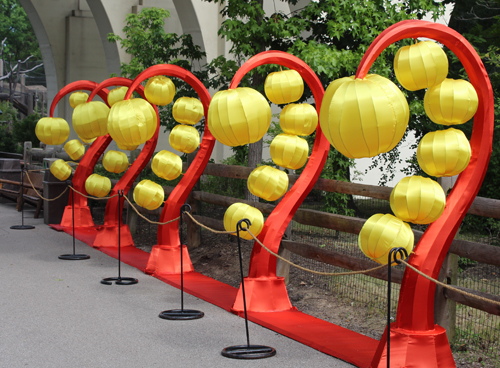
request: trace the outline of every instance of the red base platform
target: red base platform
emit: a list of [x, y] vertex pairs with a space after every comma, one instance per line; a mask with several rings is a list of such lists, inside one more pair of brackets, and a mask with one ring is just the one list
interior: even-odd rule
[[[175, 246], [159, 245], [153, 245], [152, 251], [145, 269], [145, 273], [154, 275], [156, 277], [165, 274], [181, 274], [180, 259], [181, 256], [180, 251], [180, 245]], [[184, 273], [193, 272], [194, 270], [186, 244], [182, 246], [183, 268]]]

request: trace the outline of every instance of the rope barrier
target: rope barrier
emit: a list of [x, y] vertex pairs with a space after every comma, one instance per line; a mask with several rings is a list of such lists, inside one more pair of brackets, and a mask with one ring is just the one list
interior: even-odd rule
[[54, 201], [60, 198], [65, 194], [68, 189], [68, 187], [66, 187], [64, 191], [61, 194], [54, 198], [53, 199], [45, 198], [36, 190], [32, 181], [28, 173], [26, 176], [31, 185], [33, 190], [34, 190], [38, 197], [39, 197], [43, 200], [48, 201]]
[[127, 196], [124, 196], [124, 197], [129, 204], [136, 213], [142, 218], [148, 222], [154, 224], [161, 225], [165, 225], [179, 220], [180, 218], [180, 216], [174, 219], [170, 220], [166, 222], [158, 222], [152, 221], [150, 220], [140, 213], [139, 212], [136, 207], [135, 207]]
[[192, 221], [196, 224], [205, 229], [217, 234], [225, 234], [236, 235], [236, 231], [222, 231], [213, 229], [201, 223], [194, 218], [189, 212], [185, 212], [186, 215], [191, 218]]

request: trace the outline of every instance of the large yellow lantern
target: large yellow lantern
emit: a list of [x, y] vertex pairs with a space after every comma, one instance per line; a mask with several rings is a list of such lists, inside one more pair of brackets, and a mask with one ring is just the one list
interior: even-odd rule
[[157, 126], [157, 116], [155, 111], [151, 104], [145, 100], [140, 98], [121, 101], [114, 104], [111, 109], [108, 120], [108, 130], [111, 137], [116, 141], [119, 146], [126, 147], [130, 147], [137, 146], [149, 140], [155, 133]]
[[260, 166], [253, 170], [249, 176], [247, 181], [247, 185], [250, 192], [256, 196], [264, 199], [268, 201], [275, 201], [285, 194], [288, 189], [289, 179], [286, 173], [278, 169], [268, 166]]
[[164, 76], [156, 76], [149, 79], [146, 85], [145, 90], [145, 96], [148, 101], [153, 104], [163, 106], [171, 103], [174, 97], [175, 93], [175, 86], [173, 82], [168, 78]]
[[285, 106], [280, 115], [279, 123], [284, 133], [302, 136], [306, 136], [312, 134], [316, 129], [318, 122], [318, 115], [316, 110], [311, 104], [290, 104]]
[[92, 196], [101, 198], [106, 196], [110, 192], [111, 188], [111, 182], [109, 178], [96, 174], [91, 174], [87, 179], [85, 183], [85, 188], [88, 194]]
[[406, 130], [409, 119], [409, 108], [405, 97], [395, 84], [389, 80], [377, 75], [367, 75], [365, 79], [343, 78], [333, 81], [326, 90], [320, 110], [320, 126], [326, 138], [337, 150], [347, 157], [352, 158], [374, 157], [379, 154], [392, 150], [402, 138]]
[[270, 154], [273, 161], [276, 165], [286, 168], [295, 170], [301, 168], [306, 162], [308, 158], [309, 148], [308, 144], [306, 140], [297, 136], [288, 134], [279, 134], [272, 140], [270, 147]]
[[[413, 249], [414, 241], [414, 235], [409, 225], [401, 220], [389, 214], [375, 214], [366, 221], [361, 230], [358, 239], [358, 244], [363, 253], [372, 260], [381, 264], [387, 264], [389, 251], [393, 248], [401, 247], [405, 249], [409, 255]], [[398, 259], [400, 258], [398, 253]]]
[[218, 141], [225, 145], [233, 147], [256, 142], [260, 140], [265, 134], [270, 126], [271, 118], [271, 110], [269, 104], [262, 94], [252, 88], [240, 87], [239, 88], [222, 91], [217, 92], [213, 97], [209, 106], [207, 121], [210, 131]]
[[195, 98], [189, 97], [180, 97], [174, 104], [172, 112], [175, 120], [180, 123], [185, 124], [193, 125], [200, 121], [204, 114], [204, 110], [203, 105], [200, 100]]
[[97, 101], [92, 101], [90, 102], [81, 104], [76, 107], [73, 112], [72, 121], [73, 127], [76, 133], [81, 137], [85, 139], [91, 139], [100, 136], [106, 135], [108, 132], [107, 128], [108, 120], [108, 115], [110, 110], [103, 102]]
[[71, 176], [72, 172], [71, 168], [68, 163], [61, 159], [58, 159], [53, 162], [50, 167], [50, 171], [57, 179], [61, 181], [65, 181], [67, 179]]
[[[251, 223], [249, 230], [256, 236], [258, 236], [262, 230], [264, 222], [264, 218], [261, 212], [257, 209], [246, 204], [242, 203], [234, 203], [227, 209], [224, 215], [223, 221], [224, 227], [226, 231], [232, 231], [236, 232], [237, 224], [240, 220], [244, 219], [248, 219]], [[240, 231], [240, 237], [244, 239], [251, 240], [253, 239], [251, 235], [246, 231]], [[243, 228], [247, 228], [247, 226], [244, 222], [242, 225]]]
[[123, 145], [117, 142], [116, 141], [118, 149], [132, 151], [138, 148], [139, 145], [129, 145], [127, 144]]
[[89, 96], [87, 93], [80, 91], [79, 92], [75, 92], [70, 95], [69, 100], [70, 105], [73, 109], [77, 106], [86, 102], [87, 102]]
[[38, 139], [42, 142], [48, 145], [59, 145], [64, 143], [68, 139], [70, 130], [68, 123], [64, 119], [60, 118], [48, 117], [44, 117], [39, 120], [36, 125], [35, 129], [35, 133]]
[[109, 106], [112, 107], [116, 102], [123, 101], [126, 94], [128, 90], [128, 87], [123, 86], [112, 89], [107, 96], [107, 101]]
[[283, 71], [271, 73], [266, 78], [264, 87], [266, 95], [270, 101], [276, 104], [285, 104], [297, 101], [301, 98], [304, 90], [304, 86], [302, 78], [296, 70], [283, 70]]
[[102, 162], [103, 166], [108, 172], [117, 173], [121, 173], [127, 170], [129, 163], [127, 155], [123, 152], [119, 151], [109, 150], [104, 154]]
[[169, 135], [169, 142], [172, 148], [178, 151], [186, 153], [190, 153], [195, 151], [198, 147], [200, 143], [200, 136], [198, 132], [194, 127], [186, 125], [176, 125], [171, 131]]
[[75, 161], [79, 160], [85, 153], [85, 148], [79, 140], [75, 139], [69, 141], [64, 145], [64, 149], [71, 159]]
[[152, 181], [146, 179], [138, 183], [134, 190], [133, 195], [134, 201], [140, 206], [145, 208], [149, 210], [153, 210], [159, 208], [163, 204], [164, 200], [164, 191], [162, 187], [158, 184]]
[[177, 178], [181, 174], [182, 168], [182, 162], [181, 158], [177, 155], [171, 152], [164, 150], [162, 150], [155, 155], [152, 161], [152, 170], [157, 176], [166, 180], [173, 180]]
[[462, 124], [470, 120], [476, 112], [478, 107], [478, 96], [473, 86], [467, 81], [463, 80], [445, 79], [443, 82], [428, 89], [425, 94], [424, 99], [424, 105], [425, 111], [428, 116], [434, 123], [446, 125], [451, 125]]
[[406, 222], [411, 222], [417, 224], [428, 224], [437, 220], [444, 210], [446, 202], [446, 196], [441, 186], [436, 182], [429, 178], [425, 178], [420, 176], [404, 177], [394, 188], [391, 193], [390, 200], [390, 206], [395, 216]]
[[413, 45], [400, 48], [396, 54], [394, 61], [394, 70], [397, 78], [401, 85], [406, 89], [412, 91], [423, 89], [433, 86], [442, 82], [446, 77], [448, 73], [448, 60], [446, 55], [442, 48], [436, 43], [432, 41], [423, 41]]
[[471, 156], [471, 148], [468, 140], [463, 132], [453, 128], [445, 130], [432, 132], [427, 133], [420, 141], [417, 150], [417, 159], [420, 166], [424, 172], [431, 176], [442, 177], [447, 177], [460, 174], [468, 166]]

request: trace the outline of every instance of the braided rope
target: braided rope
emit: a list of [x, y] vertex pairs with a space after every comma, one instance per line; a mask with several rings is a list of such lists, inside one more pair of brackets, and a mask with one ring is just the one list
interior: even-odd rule
[[[47, 198], [45, 198], [36, 190], [32, 181], [28, 173], [26, 176], [37, 196], [46, 201], [54, 201], [60, 198], [65, 194], [68, 189], [68, 187], [66, 187], [64, 191], [59, 195], [56, 197], [51, 199]], [[37, 170], [31, 170], [34, 171], [39, 171]]]
[[152, 221], [150, 220], [140, 213], [139, 212], [136, 207], [135, 207], [127, 196], [124, 196], [124, 197], [135, 212], [142, 218], [146, 221], [152, 224], [161, 225], [165, 225], [179, 220], [180, 218], [180, 216], [174, 219], [170, 220], [166, 222], [158, 222]]
[[196, 224], [205, 229], [217, 234], [225, 234], [236, 235], [236, 231], [222, 231], [213, 229], [201, 223], [194, 218], [189, 212], [185, 212], [186, 215], [191, 218], [192, 221]]

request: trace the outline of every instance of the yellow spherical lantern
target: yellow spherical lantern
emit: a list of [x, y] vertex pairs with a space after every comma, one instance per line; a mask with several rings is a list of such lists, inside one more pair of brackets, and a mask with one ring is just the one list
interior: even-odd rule
[[109, 106], [112, 107], [116, 102], [123, 101], [124, 98], [128, 90], [128, 87], [122, 86], [118, 87], [111, 90], [108, 95], [107, 100]]
[[306, 140], [297, 136], [288, 134], [279, 134], [272, 140], [270, 147], [270, 154], [273, 161], [276, 165], [286, 168], [295, 170], [301, 168], [306, 162], [308, 158], [309, 148], [308, 144]]
[[163, 204], [164, 200], [164, 191], [162, 187], [158, 184], [152, 181], [146, 179], [138, 183], [134, 190], [133, 195], [134, 201], [140, 206], [145, 208], [149, 210], [153, 210], [159, 208]]
[[180, 123], [185, 124], [193, 125], [200, 121], [204, 114], [204, 110], [203, 105], [199, 99], [188, 97], [180, 97], [174, 104], [172, 112], [175, 120]]
[[290, 104], [285, 106], [280, 115], [279, 123], [284, 133], [293, 135], [306, 136], [312, 134], [316, 129], [318, 122], [318, 115], [316, 110], [311, 104]]
[[409, 108], [405, 97], [395, 84], [389, 80], [377, 75], [368, 75], [365, 79], [343, 78], [332, 82], [326, 90], [320, 110], [320, 126], [326, 138], [337, 150], [347, 157], [352, 158], [374, 157], [379, 154], [392, 150], [402, 138], [406, 130], [409, 119]]
[[250, 192], [256, 196], [264, 199], [268, 201], [275, 201], [284, 195], [288, 189], [289, 180], [288, 176], [285, 172], [269, 166], [260, 166], [253, 170], [249, 176], [247, 181], [247, 185]]
[[445, 125], [451, 125], [462, 124], [470, 120], [476, 112], [478, 107], [478, 96], [473, 86], [467, 81], [463, 80], [445, 79], [443, 82], [428, 89], [425, 94], [424, 99], [424, 105], [425, 111], [429, 118], [435, 123]]
[[85, 139], [79, 136], [79, 138], [83, 143], [84, 144], [90, 145], [91, 144], [95, 141], [97, 137], [90, 139]]
[[136, 98], [131, 100], [126, 100], [118, 102], [113, 105], [109, 114], [108, 123], [108, 130], [110, 135], [116, 142], [119, 146], [126, 147], [130, 147], [137, 146], [149, 140], [155, 133], [157, 126], [157, 116], [155, 111], [151, 104], [145, 100], [140, 98]]
[[[251, 223], [249, 230], [256, 236], [258, 236], [262, 230], [264, 222], [264, 218], [261, 212], [257, 209], [246, 204], [242, 203], [234, 203], [227, 209], [224, 215], [223, 221], [224, 227], [226, 231], [232, 231], [236, 232], [237, 224], [240, 220], [244, 219], [248, 219]], [[240, 231], [240, 237], [247, 240], [251, 240], [254, 238], [246, 231]], [[244, 222], [242, 225], [243, 228], [247, 228], [247, 226]]]
[[446, 196], [441, 186], [436, 182], [429, 178], [425, 178], [420, 176], [404, 177], [394, 188], [391, 193], [390, 200], [390, 206], [395, 216], [406, 222], [411, 222], [417, 224], [428, 224], [437, 220], [444, 210], [446, 202]]
[[169, 135], [169, 142], [172, 148], [178, 151], [186, 153], [190, 153], [195, 151], [198, 147], [200, 143], [200, 136], [196, 128], [186, 125], [176, 125], [171, 131]]
[[207, 123], [211, 132], [218, 141], [225, 145], [233, 147], [256, 142], [260, 140], [265, 134], [270, 126], [271, 118], [271, 110], [269, 104], [262, 94], [252, 88], [240, 87], [239, 88], [217, 92], [213, 97], [210, 104], [207, 119]]
[[92, 196], [101, 198], [107, 196], [111, 189], [111, 182], [109, 178], [96, 174], [91, 174], [86, 180], [85, 184], [85, 188], [88, 194]]
[[68, 139], [70, 130], [68, 123], [64, 119], [60, 118], [48, 117], [44, 117], [39, 120], [36, 125], [35, 129], [35, 133], [38, 139], [42, 142], [48, 145], [59, 145], [64, 143]]
[[61, 181], [65, 181], [67, 179], [71, 176], [72, 172], [71, 168], [68, 163], [61, 159], [58, 159], [53, 162], [50, 167], [50, 171], [55, 177]]
[[468, 140], [463, 132], [456, 129], [451, 128], [446, 130], [431, 132], [426, 134], [419, 143], [417, 150], [417, 159], [420, 166], [424, 172], [431, 176], [442, 177], [447, 177], [460, 174], [468, 166], [471, 156], [471, 148]]
[[126, 145], [128, 144], [123, 145], [117, 142], [117, 147], [122, 150], [126, 150], [131, 151], [137, 149], [139, 145]]
[[86, 102], [87, 102], [89, 96], [87, 93], [80, 91], [79, 92], [75, 92], [70, 95], [69, 100], [70, 105], [73, 109], [77, 106]]
[[71, 159], [75, 161], [80, 159], [85, 153], [85, 148], [79, 140], [75, 139], [69, 141], [64, 145], [64, 149]]
[[156, 76], [149, 79], [146, 85], [145, 90], [145, 96], [148, 101], [153, 104], [163, 106], [171, 103], [174, 97], [175, 93], [175, 86], [173, 82], [168, 78], [164, 76]]
[[448, 59], [442, 48], [436, 43], [432, 41], [423, 41], [413, 45], [400, 48], [396, 54], [394, 61], [394, 70], [397, 78], [401, 85], [407, 90], [414, 91], [430, 87], [440, 83], [445, 79], [448, 73]]
[[173, 180], [177, 178], [181, 174], [182, 170], [182, 162], [181, 158], [177, 155], [171, 152], [164, 150], [162, 150], [155, 155], [152, 161], [152, 170], [157, 176], [166, 180]]
[[91, 139], [100, 136], [106, 135], [108, 132], [107, 128], [108, 120], [108, 116], [110, 109], [103, 102], [97, 101], [92, 101], [90, 102], [81, 104], [76, 107], [73, 112], [72, 121], [73, 127], [76, 133], [81, 137], [85, 139]]
[[[389, 252], [393, 248], [401, 247], [405, 249], [409, 255], [413, 249], [414, 243], [414, 235], [409, 225], [396, 217], [389, 214], [375, 214], [366, 221], [361, 230], [358, 239], [358, 244], [363, 253], [372, 260], [381, 264], [387, 264]], [[401, 258], [398, 253], [397, 258]]]
[[123, 152], [119, 151], [109, 150], [104, 154], [102, 162], [103, 166], [108, 172], [117, 173], [121, 173], [127, 170], [129, 163], [127, 155]]
[[270, 101], [276, 104], [285, 104], [297, 101], [301, 98], [304, 90], [304, 85], [301, 75], [295, 70], [285, 70], [277, 72], [271, 73], [266, 78], [264, 87], [266, 95]]

